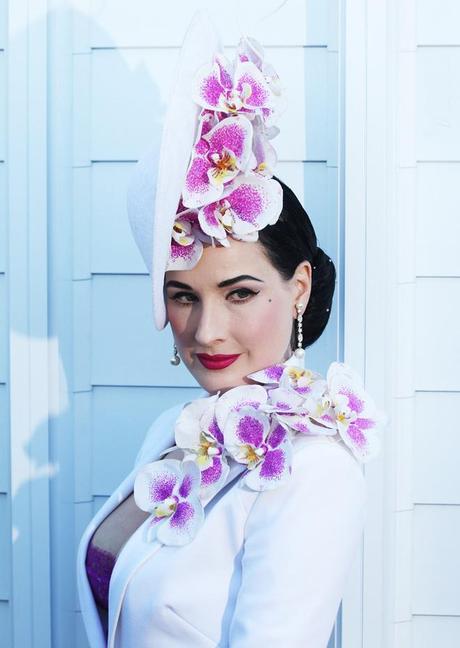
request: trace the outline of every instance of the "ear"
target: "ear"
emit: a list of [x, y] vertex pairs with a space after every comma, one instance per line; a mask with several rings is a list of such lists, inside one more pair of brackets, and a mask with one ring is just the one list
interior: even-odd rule
[[305, 311], [311, 294], [312, 276], [312, 266], [309, 261], [305, 260], [298, 265], [291, 280], [292, 282], [294, 299], [293, 306], [293, 317], [297, 317], [296, 304], [301, 303], [303, 304], [302, 314]]

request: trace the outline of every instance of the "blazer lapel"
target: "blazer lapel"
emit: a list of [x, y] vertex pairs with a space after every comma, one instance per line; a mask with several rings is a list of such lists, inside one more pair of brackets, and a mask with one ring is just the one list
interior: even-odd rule
[[[106, 642], [100, 618], [88, 579], [85, 564], [87, 550], [90, 538], [96, 529], [107, 516], [125, 499], [133, 492], [135, 478], [140, 466], [138, 462], [129, 474], [96, 513], [82, 535], [77, 554], [77, 581], [82, 615], [84, 619], [91, 648], [106, 648]], [[146, 454], [143, 454], [142, 463], [156, 460], [164, 450], [174, 443], [174, 433], [172, 429], [167, 435], [164, 430], [160, 433], [150, 441]], [[121, 580], [117, 578], [117, 584], [113, 589], [111, 577], [109, 592], [111, 606], [118, 608], [120, 598], [124, 590]], [[109, 631], [114, 618], [113, 612], [109, 618]], [[120, 559], [116, 560], [114, 572], [119, 571], [118, 564]], [[118, 558], [122, 557], [124, 546]]]
[[[107, 648], [115, 648], [116, 631], [124, 595], [132, 577], [145, 562], [161, 549], [164, 545], [155, 540], [149, 543], [143, 541], [144, 526], [150, 521], [148, 517], [134, 533], [122, 549], [117, 559], [111, 578], [109, 592], [109, 619]], [[219, 498], [230, 488], [232, 484], [246, 468], [246, 466], [235, 462], [231, 467], [226, 481], [222, 488], [211, 498], [204, 502], [205, 511], [209, 504], [214, 505]]]

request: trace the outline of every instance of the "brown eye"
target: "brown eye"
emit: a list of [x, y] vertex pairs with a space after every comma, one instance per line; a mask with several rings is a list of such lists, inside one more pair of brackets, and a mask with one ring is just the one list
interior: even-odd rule
[[242, 303], [250, 300], [252, 296], [258, 295], [258, 291], [254, 291], [250, 289], [246, 288], [241, 288], [235, 290], [231, 292], [228, 296], [232, 302], [237, 303]]
[[175, 302], [182, 305], [188, 305], [194, 303], [196, 300], [196, 296], [191, 293], [183, 292], [179, 292], [170, 296], [170, 299]]

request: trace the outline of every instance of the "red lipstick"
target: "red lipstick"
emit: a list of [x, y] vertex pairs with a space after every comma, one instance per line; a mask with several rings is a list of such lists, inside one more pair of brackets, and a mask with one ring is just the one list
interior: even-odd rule
[[205, 368], [213, 370], [223, 369], [231, 364], [238, 358], [240, 354], [227, 355], [221, 354], [212, 355], [204, 354], [198, 353], [200, 354], [196, 354], [198, 358]]

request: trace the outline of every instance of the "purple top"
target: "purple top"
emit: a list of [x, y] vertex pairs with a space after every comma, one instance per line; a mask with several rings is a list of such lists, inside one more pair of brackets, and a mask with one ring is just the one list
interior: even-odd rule
[[108, 610], [108, 603], [109, 583], [116, 559], [111, 553], [95, 546], [90, 541], [87, 552], [85, 564], [88, 578], [93, 594], [94, 598], [98, 605]]

